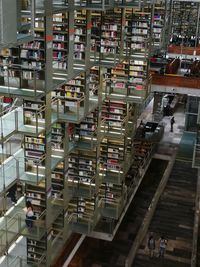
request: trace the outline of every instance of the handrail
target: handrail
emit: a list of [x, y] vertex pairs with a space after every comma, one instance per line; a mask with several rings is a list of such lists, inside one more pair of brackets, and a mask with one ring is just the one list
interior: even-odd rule
[[[5, 67], [8, 67], [9, 70], [16, 70], [21, 71], [29, 69], [27, 70], [32, 71], [41, 71], [41, 68], [40, 68], [33, 66], [28, 66], [28, 65], [26, 66], [22, 64], [18, 64], [14, 63], [15, 64], [11, 63], [13, 64], [9, 63], [0, 63], [0, 66], [4, 68]], [[21, 69], [16, 69], [15, 67], [19, 67]], [[8, 70], [5, 68], [4, 71]]]
[[45, 258], [46, 256], [46, 252], [44, 252], [41, 256], [37, 264], [38, 267], [39, 267], [42, 262]]
[[[23, 260], [25, 263], [26, 259], [20, 256], [15, 256], [15, 258], [10, 262], [8, 262], [8, 257], [7, 260], [7, 266], [10, 267], [8, 266], [17, 267], [22, 267], [23, 265], [22, 264]], [[17, 263], [17, 265], [13, 265], [16, 263]]]

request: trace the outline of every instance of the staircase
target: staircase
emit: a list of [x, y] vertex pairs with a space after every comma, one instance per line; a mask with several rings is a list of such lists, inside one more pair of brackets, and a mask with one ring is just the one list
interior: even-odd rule
[[[158, 267], [162, 266], [177, 267], [190, 267], [191, 265], [192, 244], [193, 236], [194, 216], [195, 198], [197, 178], [197, 170], [191, 168], [191, 162], [176, 161], [163, 195], [159, 201], [158, 205], [149, 229], [149, 233], [153, 232], [158, 244], [158, 240], [161, 235], [168, 239], [168, 243], [164, 259], [155, 258], [150, 260], [148, 257], [148, 250], [146, 246], [147, 241], [145, 239], [138, 252], [134, 263], [133, 264], [134, 267]], [[158, 255], [158, 248], [157, 249], [155, 257]]]

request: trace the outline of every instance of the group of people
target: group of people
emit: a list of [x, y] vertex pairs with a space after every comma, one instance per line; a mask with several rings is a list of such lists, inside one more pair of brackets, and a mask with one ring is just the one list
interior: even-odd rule
[[[153, 258], [155, 256], [156, 242], [156, 241], [153, 235], [150, 235], [149, 239], [148, 240], [149, 257], [149, 258]], [[159, 240], [159, 248], [158, 257], [164, 257], [165, 251], [167, 244], [167, 239], [163, 236], [161, 236]]]

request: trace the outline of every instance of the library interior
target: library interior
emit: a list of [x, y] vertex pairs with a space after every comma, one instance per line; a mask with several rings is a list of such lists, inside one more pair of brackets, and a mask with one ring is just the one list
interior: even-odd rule
[[200, 75], [200, 0], [0, 0], [0, 267], [196, 267], [200, 266]]

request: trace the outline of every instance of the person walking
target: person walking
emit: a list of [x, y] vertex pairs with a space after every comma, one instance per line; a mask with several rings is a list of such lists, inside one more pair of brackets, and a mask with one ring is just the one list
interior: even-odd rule
[[174, 116], [173, 116], [170, 121], [171, 127], [171, 132], [173, 132], [173, 126], [175, 122]]
[[155, 246], [155, 240], [153, 236], [154, 235], [150, 235], [149, 239], [148, 240], [148, 244], [149, 254], [149, 258], [153, 258], [154, 254]]
[[167, 244], [167, 240], [163, 237], [165, 236], [161, 236], [160, 240], [159, 241], [159, 257], [164, 257], [165, 251]]

